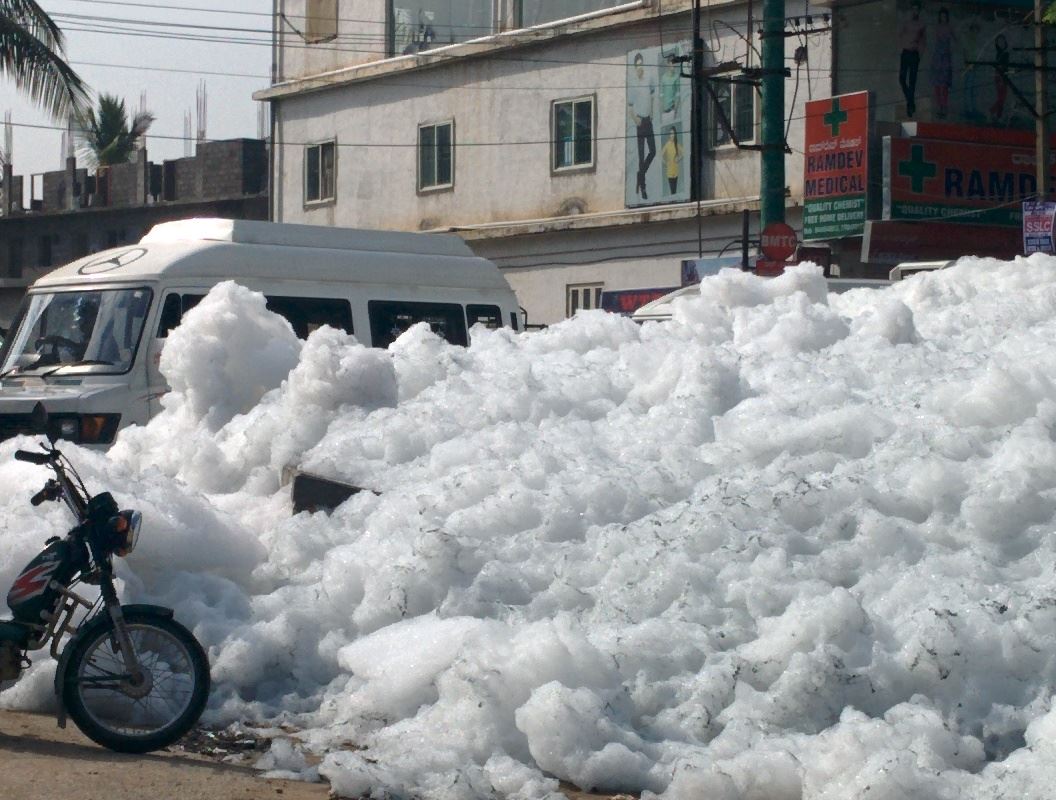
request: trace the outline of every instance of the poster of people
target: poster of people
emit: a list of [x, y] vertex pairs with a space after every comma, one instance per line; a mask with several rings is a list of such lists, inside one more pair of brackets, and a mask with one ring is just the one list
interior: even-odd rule
[[1034, 102], [1034, 76], [1032, 71], [1016, 67], [1018, 63], [1032, 61], [1032, 53], [1021, 49], [1033, 47], [1033, 30], [1022, 22], [1034, 4], [1007, 0], [1001, 3], [943, 2], [936, 0], [897, 0], [898, 83], [904, 105], [897, 116], [906, 119], [1018, 128], [1032, 127], [1033, 118], [1026, 104]]
[[689, 42], [656, 47], [631, 50], [627, 55], [626, 150], [625, 189], [626, 206], [632, 207], [690, 200], [691, 96], [691, 80], [682, 76], [683, 65], [675, 59], [691, 50]]

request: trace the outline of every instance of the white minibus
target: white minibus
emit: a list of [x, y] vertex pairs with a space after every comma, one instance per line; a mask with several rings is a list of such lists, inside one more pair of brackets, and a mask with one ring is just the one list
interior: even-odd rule
[[269, 309], [285, 317], [300, 338], [325, 324], [353, 334], [365, 345], [384, 348], [412, 324], [426, 321], [435, 333], [455, 345], [466, 345], [473, 325], [518, 328], [518, 300], [495, 264], [478, 257], [455, 235], [368, 231], [221, 219], [195, 219], [157, 225], [137, 244], [96, 253], [51, 272], [34, 283], [21, 304], [0, 350], [0, 440], [30, 431], [30, 414], [37, 401], [44, 402], [56, 435], [82, 444], [107, 446], [126, 425], [143, 423], [160, 410], [160, 399], [168, 389], [157, 365], [165, 340], [187, 312], [216, 284], [229, 279], [265, 295]]

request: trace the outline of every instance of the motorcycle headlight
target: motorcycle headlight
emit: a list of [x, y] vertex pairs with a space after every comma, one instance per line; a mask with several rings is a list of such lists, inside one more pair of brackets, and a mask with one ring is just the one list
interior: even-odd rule
[[142, 516], [139, 511], [123, 510], [111, 519], [111, 527], [116, 537], [114, 553], [121, 557], [125, 557], [131, 553], [137, 544], [142, 521]]

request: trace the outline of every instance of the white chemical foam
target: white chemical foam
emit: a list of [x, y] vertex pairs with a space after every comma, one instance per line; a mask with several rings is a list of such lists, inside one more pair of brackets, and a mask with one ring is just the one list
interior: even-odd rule
[[[803, 266], [771, 281], [729, 270], [702, 283], [700, 298], [678, 301], [672, 322], [644, 326], [594, 310], [535, 334], [474, 329], [470, 348], [450, 347], [419, 324], [382, 352], [326, 327], [301, 343], [259, 296], [230, 283], [216, 288], [170, 337], [161, 365], [173, 389], [150, 425], [125, 431], [108, 455], [68, 448], [93, 490], [109, 489], [147, 518], [140, 547], [119, 569], [125, 599], [171, 605], [209, 649], [215, 685], [206, 721], [291, 725], [302, 730], [294, 747], [277, 742], [260, 767], [281, 774], [318, 769], [343, 796], [442, 798], [554, 798], [561, 779], [585, 788], [682, 798], [1047, 798], [1056, 782], [1056, 563], [1056, 259], [1035, 256], [1010, 263], [975, 259], [886, 288], [829, 296], [819, 271]], [[61, 508], [32, 509], [26, 501], [46, 475], [10, 457], [24, 439], [0, 444], [1, 583], [68, 523]], [[293, 515], [281, 471], [291, 465], [367, 488], [332, 513]], [[2, 697], [7, 707], [46, 708], [51, 668], [43, 664]]]

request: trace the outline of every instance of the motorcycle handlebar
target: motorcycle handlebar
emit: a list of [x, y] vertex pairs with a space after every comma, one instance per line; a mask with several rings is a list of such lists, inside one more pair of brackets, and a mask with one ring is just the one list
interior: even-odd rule
[[38, 465], [45, 465], [49, 463], [50, 459], [50, 455], [46, 453], [38, 453], [30, 451], [18, 450], [13, 457], [17, 460], [32, 463]]

